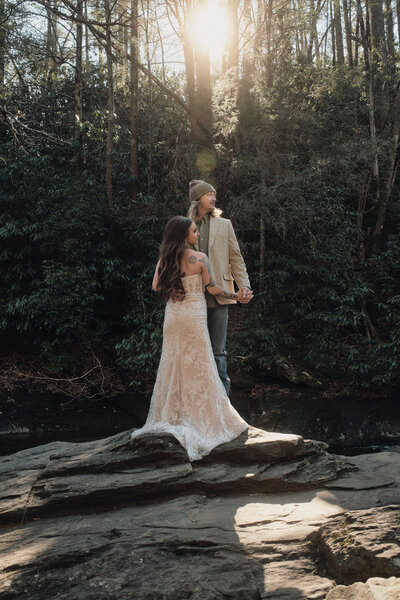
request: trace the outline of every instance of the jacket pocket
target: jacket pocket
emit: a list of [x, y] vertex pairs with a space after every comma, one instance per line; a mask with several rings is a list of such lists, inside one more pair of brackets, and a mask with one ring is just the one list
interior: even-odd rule
[[231, 273], [231, 272], [228, 271], [228, 272], [223, 273], [223, 279], [227, 281], [233, 281], [234, 279]]

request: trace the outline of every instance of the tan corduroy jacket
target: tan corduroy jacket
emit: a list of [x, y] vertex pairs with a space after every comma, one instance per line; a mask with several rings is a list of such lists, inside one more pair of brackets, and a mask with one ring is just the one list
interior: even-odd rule
[[[240, 290], [241, 287], [250, 287], [250, 284], [246, 268], [232, 224], [230, 220], [224, 218], [211, 216], [210, 219], [208, 253], [212, 271], [216, 284], [228, 291], [234, 292], [234, 280]], [[236, 300], [227, 299], [219, 296], [215, 298], [219, 304], [235, 304]]]

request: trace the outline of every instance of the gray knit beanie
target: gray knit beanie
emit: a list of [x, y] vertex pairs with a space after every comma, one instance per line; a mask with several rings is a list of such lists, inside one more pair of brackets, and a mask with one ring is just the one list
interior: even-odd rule
[[189, 198], [190, 202], [198, 201], [205, 193], [212, 192], [216, 193], [216, 191], [212, 185], [204, 181], [200, 180], [192, 180], [189, 184]]

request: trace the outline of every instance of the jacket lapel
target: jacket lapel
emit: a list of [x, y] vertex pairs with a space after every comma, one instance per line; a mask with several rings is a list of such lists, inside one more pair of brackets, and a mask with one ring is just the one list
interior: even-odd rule
[[209, 235], [209, 240], [208, 247], [209, 253], [215, 240], [221, 222], [219, 218], [210, 216]]

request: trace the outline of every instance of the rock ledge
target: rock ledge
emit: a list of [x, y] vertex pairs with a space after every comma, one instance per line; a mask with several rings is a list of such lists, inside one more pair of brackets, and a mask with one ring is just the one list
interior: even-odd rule
[[253, 428], [229, 444], [221, 445], [202, 461], [190, 463], [185, 451], [172, 436], [145, 436], [131, 440], [128, 431], [103, 440], [79, 444], [59, 442], [20, 452], [0, 460], [0, 509], [3, 531], [0, 541], [0, 598], [83, 600], [279, 600], [324, 599], [338, 589], [335, 584], [376, 585], [365, 580], [372, 575], [389, 578], [396, 587], [400, 564], [398, 537], [400, 526], [400, 454], [387, 452], [348, 459], [328, 454], [323, 443], [304, 440], [299, 436], [271, 433]]

